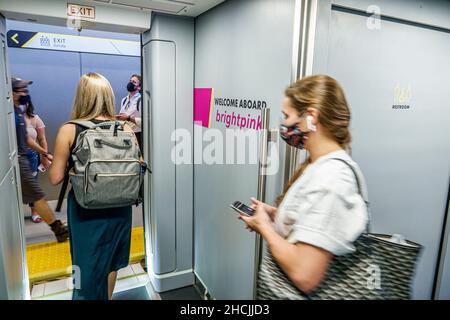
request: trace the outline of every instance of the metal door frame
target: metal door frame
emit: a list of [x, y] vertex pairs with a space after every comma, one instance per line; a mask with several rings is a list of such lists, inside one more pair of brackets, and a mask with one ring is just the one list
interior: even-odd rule
[[[319, 0], [295, 0], [295, 5], [293, 33], [293, 45], [291, 71], [290, 79], [292, 83], [304, 77], [312, 74], [313, 70], [314, 54], [319, 4]], [[286, 146], [286, 152], [284, 162], [283, 188], [294, 174], [296, 169], [306, 157], [306, 152], [290, 146]]]
[[[345, 12], [355, 14], [362, 16], [371, 17], [372, 13], [350, 5], [344, 4], [339, 0], [296, 0], [293, 51], [291, 75], [291, 82], [312, 74], [326, 74], [327, 70], [331, 20], [333, 11]], [[444, 271], [445, 253], [447, 246], [447, 242], [450, 238], [450, 221], [449, 217], [450, 205], [450, 198], [448, 198], [446, 209], [444, 213], [441, 241], [438, 250], [438, 255], [436, 261], [436, 268], [432, 291], [432, 300], [438, 296], [440, 288], [440, 282]], [[286, 150], [285, 160], [284, 185], [288, 182], [297, 168], [306, 157], [306, 152], [301, 152], [289, 146]], [[446, 26], [434, 25], [421, 21], [414, 20], [402, 17], [399, 15], [384, 15], [380, 13], [376, 18], [381, 20], [395, 22], [442, 32], [450, 33], [450, 29]]]
[[[24, 228], [23, 215], [24, 217], [22, 202], [22, 194], [21, 189], [17, 149], [15, 152], [11, 153], [9, 157], [11, 161], [10, 171], [12, 175], [11, 179], [11, 183], [16, 185], [15, 191], [17, 195], [17, 203], [19, 219], [19, 228], [21, 243], [20, 242], [21, 252], [22, 274], [22, 298], [28, 300], [31, 298], [31, 293], [29, 284], [28, 267], [26, 256], [26, 241]], [[10, 86], [9, 80], [11, 76], [9, 71], [10, 63], [9, 64], [6, 36], [6, 19], [0, 12], [0, 17], [5, 23], [5, 34], [1, 33], [1, 37], [4, 42], [5, 48], [1, 48], [4, 52], [4, 70], [8, 85]], [[6, 102], [11, 109], [13, 101], [10, 95], [12, 92], [9, 86], [5, 89], [6, 97]], [[17, 145], [16, 134], [14, 131], [11, 135], [16, 146]], [[9, 174], [9, 173], [5, 177], [5, 182]], [[8, 118], [10, 117], [8, 112], [7, 114]]]
[[[23, 210], [22, 199], [19, 170], [17, 158], [16, 158], [12, 166], [14, 169], [14, 174], [17, 186], [16, 191], [18, 194], [18, 204], [20, 217], [21, 242], [22, 254], [21, 261], [22, 259], [23, 281], [23, 289], [22, 296], [24, 300], [31, 300], [31, 289], [29, 284], [28, 265], [26, 254], [26, 238], [22, 216], [24, 216]], [[151, 260], [151, 256], [147, 256], [147, 241], [151, 241], [152, 230], [146, 225], [150, 222], [145, 218], [150, 216], [150, 206], [145, 204], [145, 200], [142, 205], [143, 216], [144, 238], [145, 255], [146, 263]], [[154, 292], [153, 288], [149, 285], [150, 281], [145, 286], [150, 296], [159, 301], [159, 295]], [[141, 37], [140, 41], [141, 51], [141, 73], [142, 81], [144, 81], [143, 72], [143, 59], [142, 50], [143, 46], [142, 41], [142, 34], [150, 30], [150, 29], [140, 33]], [[10, 76], [8, 71], [10, 65], [8, 59], [5, 68], [8, 77]], [[143, 146], [145, 144], [144, 131], [143, 129]], [[7, 20], [0, 12], [0, 17]], [[49, 26], [58, 26], [55, 24], [49, 24]], [[95, 27], [88, 30], [96, 30]], [[125, 33], [133, 34], [130, 31]], [[144, 112], [141, 117], [144, 119]], [[150, 126], [147, 123], [145, 127]], [[6, 33], [5, 35], [5, 43], [6, 41]], [[9, 102], [12, 103], [12, 98]], [[22, 20], [16, 19], [20, 21], [26, 21]], [[14, 133], [14, 140], [15, 138], [15, 131]]]

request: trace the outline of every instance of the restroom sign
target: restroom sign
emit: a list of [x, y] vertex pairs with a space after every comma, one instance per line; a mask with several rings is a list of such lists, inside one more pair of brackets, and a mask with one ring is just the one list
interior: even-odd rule
[[73, 17], [82, 18], [95, 19], [95, 7], [90, 6], [86, 6], [74, 4], [67, 4], [67, 15]]

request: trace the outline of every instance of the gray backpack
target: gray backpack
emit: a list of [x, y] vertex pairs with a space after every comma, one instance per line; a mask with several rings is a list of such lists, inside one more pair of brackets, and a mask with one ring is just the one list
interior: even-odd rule
[[138, 146], [135, 142], [135, 137], [133, 133], [124, 131], [124, 122], [116, 121], [109, 121], [98, 124], [88, 121], [76, 120], [67, 123], [77, 124], [88, 129], [79, 134], [71, 156], [74, 162], [74, 167], [69, 171], [69, 175], [76, 199], [79, 205], [87, 209], [100, 209], [120, 207], [137, 204], [142, 201], [140, 191], [146, 169], [144, 164], [140, 162], [140, 151]]

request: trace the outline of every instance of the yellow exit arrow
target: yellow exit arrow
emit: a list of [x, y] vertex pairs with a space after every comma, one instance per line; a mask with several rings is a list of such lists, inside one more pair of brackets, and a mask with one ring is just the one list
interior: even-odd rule
[[18, 35], [18, 33], [14, 34], [11, 38], [16, 44], [20, 43], [18, 42], [20, 41], [16, 40], [16, 38]]

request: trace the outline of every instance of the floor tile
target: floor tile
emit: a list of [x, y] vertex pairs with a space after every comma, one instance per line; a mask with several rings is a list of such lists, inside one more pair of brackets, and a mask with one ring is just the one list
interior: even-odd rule
[[60, 279], [62, 280], [58, 280], [45, 283], [45, 287], [44, 294], [45, 296], [63, 292], [69, 290], [69, 281], [71, 280], [65, 279]]
[[132, 277], [128, 278], [120, 279], [117, 280], [114, 292], [117, 292], [125, 290], [136, 287], [139, 283], [138, 282], [137, 277]]
[[135, 263], [137, 264], [132, 264], [131, 266], [135, 275], [137, 275], [146, 274], [145, 270], [142, 267], [140, 263]]
[[33, 285], [31, 293], [31, 297], [32, 299], [35, 298], [40, 297], [44, 295], [45, 286], [44, 282], [43, 284]]
[[128, 266], [119, 270], [117, 275], [117, 279], [128, 278], [126, 277], [134, 276], [133, 270], [131, 266], [129, 264]]
[[138, 275], [137, 278], [138, 282], [141, 283], [148, 283], [150, 280], [149, 276], [146, 274], [142, 274], [144, 275]]
[[42, 297], [35, 299], [38, 300], [72, 300], [72, 291], [67, 291], [65, 292]]

